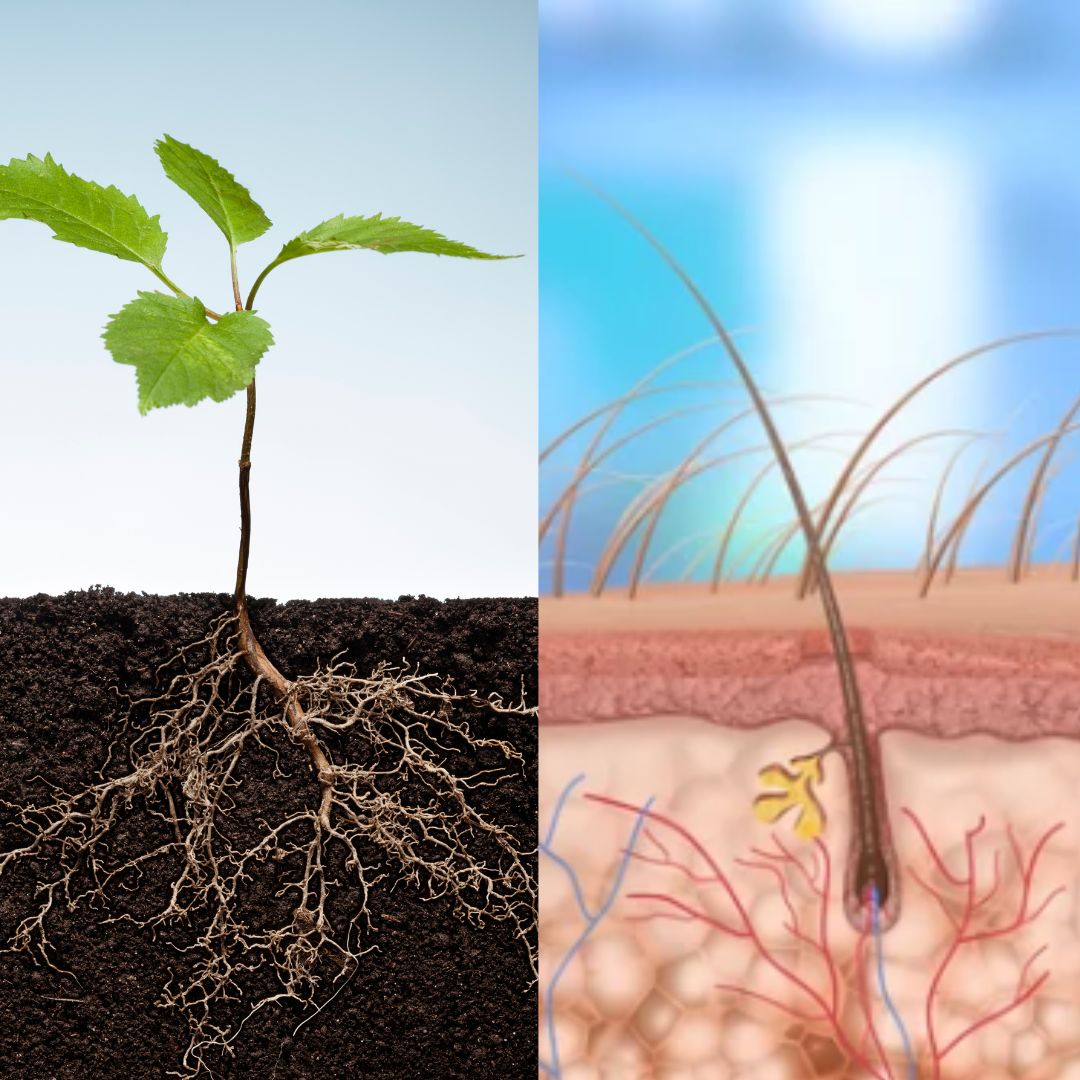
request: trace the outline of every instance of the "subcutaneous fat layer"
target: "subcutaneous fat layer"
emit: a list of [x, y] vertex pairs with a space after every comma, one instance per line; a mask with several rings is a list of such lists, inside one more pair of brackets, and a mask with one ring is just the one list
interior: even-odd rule
[[[567, 799], [549, 848], [565, 865], [541, 853], [541, 1073], [569, 1080], [699, 1080], [874, 1076], [1049, 1080], [1080, 1080], [1080, 811], [1074, 796], [1080, 776], [1080, 743], [1062, 738], [1011, 742], [982, 735], [945, 740], [897, 731], [883, 734], [881, 752], [902, 887], [900, 922], [880, 939], [880, 964], [869, 916], [862, 936], [849, 926], [841, 909], [849, 836], [847, 777], [836, 752], [823, 756], [821, 781], [810, 791], [825, 819], [818, 841], [797, 834], [798, 802], [770, 823], [753, 812], [772, 766], [784, 766], [822, 748], [829, 736], [817, 726], [795, 721], [742, 732], [684, 716], [541, 728], [541, 834], [548, 828], [557, 799], [575, 776], [585, 775]], [[610, 908], [575, 951], [585, 924], [567, 869], [572, 867], [591, 915], [609, 894], [623, 860], [626, 872]], [[643, 818], [629, 860], [625, 855], [639, 808], [652, 796], [655, 818]], [[831, 875], [824, 922], [820, 894], [827, 862]]]

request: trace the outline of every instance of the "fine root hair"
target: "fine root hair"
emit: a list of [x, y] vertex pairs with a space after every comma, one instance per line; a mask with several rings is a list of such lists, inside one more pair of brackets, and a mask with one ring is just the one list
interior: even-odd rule
[[[469, 719], [533, 714], [526, 704], [461, 692], [436, 675], [381, 663], [366, 676], [339, 656], [313, 674], [289, 682], [284, 698], [252, 675], [238, 646], [236, 617], [222, 616], [203, 639], [182, 649], [159, 670], [160, 692], [131, 701], [127, 719], [94, 783], [70, 792], [42, 781], [45, 795], [20, 805], [4, 801], [10, 834], [19, 838], [0, 852], [0, 875], [21, 863], [33, 866], [37, 895], [5, 945], [63, 974], [50, 936], [61, 913], [84, 904], [106, 909], [105, 922], [129, 921], [163, 938], [178, 960], [157, 1004], [186, 1017], [190, 1041], [172, 1076], [212, 1075], [250, 1017], [272, 1003], [292, 1001], [308, 1011], [325, 1007], [375, 945], [369, 903], [375, 889], [409, 885], [426, 901], [441, 901], [474, 926], [503, 922], [520, 941], [535, 979], [536, 882], [532, 856], [512, 830], [477, 808], [477, 794], [524, 768], [523, 756], [509, 741], [472, 732]], [[290, 720], [299, 706], [328, 763], [316, 774]], [[302, 795], [272, 796], [292, 774], [308, 778]], [[130, 818], [147, 814], [153, 825], [132, 843]], [[256, 887], [272, 900], [261, 904], [253, 899]], [[261, 780], [241, 780], [254, 767]]]

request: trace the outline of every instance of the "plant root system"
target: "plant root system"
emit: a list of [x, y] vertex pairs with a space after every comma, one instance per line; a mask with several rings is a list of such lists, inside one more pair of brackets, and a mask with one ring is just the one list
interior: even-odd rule
[[[157, 1004], [186, 1015], [190, 1040], [174, 1076], [214, 1075], [216, 1058], [229, 1053], [247, 1018], [271, 1003], [292, 1000], [307, 1009], [322, 1009], [354, 974], [370, 944], [369, 893], [381, 883], [412, 885], [425, 900], [443, 900], [472, 925], [506, 922], [528, 951], [535, 976], [536, 881], [529, 860], [510, 831], [472, 808], [469, 792], [496, 784], [523, 759], [509, 742], [472, 735], [466, 717], [480, 710], [504, 715], [531, 713], [525, 705], [458, 691], [436, 676], [381, 664], [367, 677], [337, 658], [311, 675], [286, 682], [284, 695], [251, 672], [241, 647], [236, 615], [218, 618], [207, 635], [161, 667], [162, 692], [131, 702], [126, 728], [114, 742], [95, 783], [71, 792], [55, 787], [37, 801], [7, 806], [20, 841], [0, 853], [0, 874], [22, 860], [38, 868], [37, 899], [6, 945], [60, 972], [50, 931], [57, 914], [82, 903], [107, 909], [106, 921], [128, 920], [164, 938], [179, 960]], [[298, 768], [314, 772], [309, 796], [267, 821], [264, 807], [247, 805], [237, 779], [239, 762], [249, 755], [264, 755], [277, 779]], [[125, 837], [125, 818], [141, 810], [157, 820], [159, 843], [132, 847]], [[247, 904], [245, 884], [265, 873], [273, 876], [280, 905], [269, 913]], [[152, 860], [168, 860], [168, 887], [154, 896], [139, 888], [145, 866]], [[258, 823], [254, 840], [236, 841], [239, 820]], [[454, 758], [465, 755], [475, 766], [471, 772], [454, 771]]]

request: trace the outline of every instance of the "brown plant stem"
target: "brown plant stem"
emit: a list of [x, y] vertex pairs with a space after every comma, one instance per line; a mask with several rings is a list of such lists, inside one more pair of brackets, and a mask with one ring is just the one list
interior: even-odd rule
[[293, 685], [268, 658], [251, 626], [246, 589], [251, 533], [250, 480], [251, 462], [250, 457], [256, 411], [256, 388], [254, 378], [247, 388], [247, 405], [239, 468], [239, 494], [241, 521], [241, 536], [238, 555], [234, 605], [238, 626], [238, 645], [246, 663], [254, 675], [265, 680], [284, 703], [292, 734], [307, 751], [316, 770], [321, 788], [321, 799], [318, 820], [323, 829], [329, 830], [333, 788], [333, 769], [299, 704], [292, 694]]

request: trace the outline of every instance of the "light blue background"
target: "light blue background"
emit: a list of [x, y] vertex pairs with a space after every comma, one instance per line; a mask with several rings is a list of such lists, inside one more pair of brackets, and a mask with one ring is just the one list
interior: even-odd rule
[[[748, 328], [740, 340], [760, 383], [775, 393], [847, 394], [863, 403], [778, 409], [779, 424], [789, 441], [822, 431], [864, 431], [889, 401], [953, 354], [1002, 335], [1080, 322], [1080, 7], [1044, 2], [941, 0], [729, 0], [725, 3], [594, 0], [544, 0], [541, 23], [541, 443], [628, 388], [669, 354], [710, 336], [709, 326], [665, 265], [605, 206], [564, 173], [576, 169], [613, 194], [663, 239], [697, 279], [729, 326]], [[954, 476], [947, 508], [957, 508], [988, 450], [993, 464], [1053, 427], [1080, 389], [1080, 342], [1028, 344], [974, 363], [931, 390], [891, 429], [874, 458], [919, 433], [952, 428], [1004, 432], [1000, 441], [969, 450]], [[669, 470], [733, 405], [661, 428], [606, 463], [608, 474], [580, 503], [570, 535], [568, 586], [582, 589], [621, 511], [650, 478]], [[957, 437], [897, 462], [871, 497], [888, 497], [860, 515], [835, 556], [839, 567], [913, 566], [919, 556], [934, 486]], [[704, 475], [675, 498], [646, 561], [657, 580], [704, 577], [732, 504], [765, 457], [761, 455]], [[1035, 554], [1040, 559], [1067, 557], [1080, 510], [1080, 476], [1073, 437], [1044, 506]], [[1031, 467], [1021, 471], [980, 513], [963, 552], [965, 563], [1001, 562]], [[793, 515], [787, 493], [774, 482], [755, 500], [740, 544], [747, 571], [773, 529]], [[580, 436], [541, 471], [542, 508], [561, 491], [586, 443]], [[795, 459], [813, 502], [840, 466], [838, 456], [807, 450]], [[716, 348], [675, 369], [669, 380], [731, 379], [734, 372]], [[614, 436], [670, 408], [707, 401], [701, 390], [652, 399], [629, 411]], [[711, 452], [762, 442], [760, 427], [745, 423]], [[551, 544], [541, 550], [542, 588], [550, 587]], [[780, 569], [792, 570], [801, 552], [794, 545]], [[738, 392], [716, 393], [729, 402], [745, 401]], [[627, 556], [612, 579], [626, 581]]]
[[[281, 598], [419, 593], [441, 596], [535, 593], [536, 13], [529, 0], [271, 3], [43, 3], [6, 5], [0, 56], [6, 90], [0, 159], [48, 151], [73, 172], [137, 195], [170, 233], [166, 269], [178, 283], [221, 311], [230, 305], [227, 248], [212, 223], [164, 176], [151, 146], [164, 131], [219, 158], [264, 206], [276, 227], [239, 252], [244, 284], [297, 232], [339, 212], [397, 214], [490, 251], [526, 254], [512, 263], [477, 263], [412, 255], [336, 254], [302, 260], [273, 272], [259, 296], [278, 343], [259, 367], [259, 412], [254, 451], [251, 593]], [[143, 268], [55, 242], [42, 225], [0, 222], [2, 539], [0, 594], [23, 595], [103, 584], [153, 592], [231, 589], [237, 539], [236, 474], [244, 399], [137, 415], [133, 370], [113, 364], [98, 338], [107, 316], [156, 282]]]

